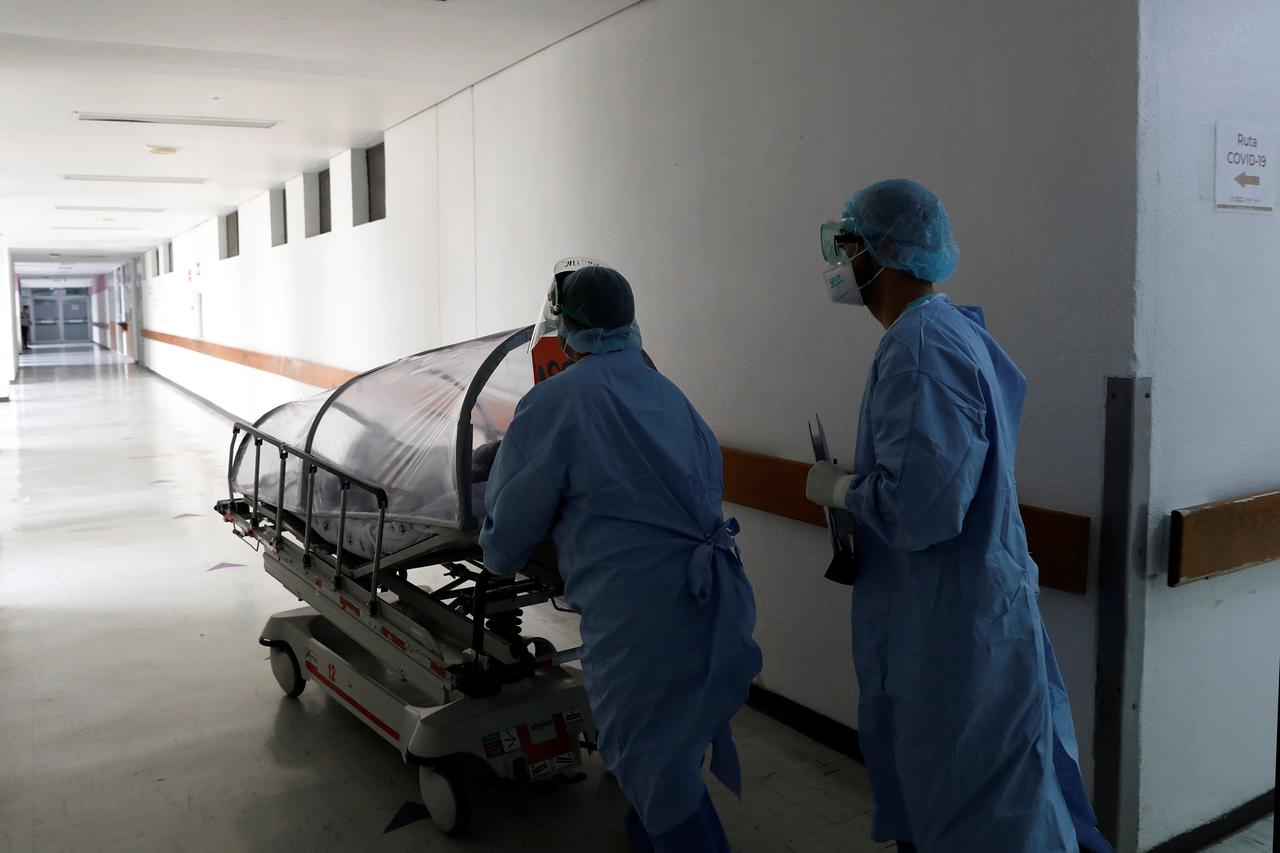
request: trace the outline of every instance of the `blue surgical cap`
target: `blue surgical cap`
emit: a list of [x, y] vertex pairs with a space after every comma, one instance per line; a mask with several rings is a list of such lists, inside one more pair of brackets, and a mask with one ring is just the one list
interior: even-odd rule
[[852, 230], [861, 237], [869, 252], [880, 266], [904, 271], [919, 279], [935, 283], [944, 281], [955, 271], [960, 253], [952, 235], [950, 220], [945, 208], [935, 195], [917, 182], [904, 179], [891, 179], [872, 184], [856, 191], [845, 204], [843, 218]]
[[589, 266], [578, 270], [567, 277], [561, 287], [560, 307], [563, 330], [568, 346], [580, 353], [602, 353], [641, 348], [642, 342], [639, 329], [635, 322], [634, 296], [629, 282], [618, 271], [602, 266]]

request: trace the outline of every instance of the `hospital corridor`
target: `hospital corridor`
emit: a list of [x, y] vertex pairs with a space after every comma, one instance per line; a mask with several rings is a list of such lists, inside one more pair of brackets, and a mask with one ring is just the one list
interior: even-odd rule
[[0, 853], [487, 851], [499, 853], [1252, 853], [1279, 850], [1274, 814], [1280, 759], [1280, 224], [1276, 211], [1280, 6], [1243, 0], [1228, 15], [1198, 0], [763, 2], [759, 0], [171, 0], [0, 0], [0, 374]]
[[[444, 838], [422, 813], [415, 775], [340, 705], [313, 689], [284, 702], [257, 640], [260, 623], [292, 601], [209, 510], [209, 485], [222, 474], [226, 420], [182, 391], [98, 348], [57, 344], [23, 357], [23, 381], [2, 424], [6, 450], [22, 443], [17, 457], [6, 451], [4, 475], [15, 487], [5, 501], [4, 637], [0, 661], [7, 684], [24, 686], [3, 703], [3, 850], [110, 850], [600, 850], [629, 850], [619, 824], [626, 805], [597, 760], [587, 763], [583, 782], [530, 791], [495, 785], [477, 787], [477, 810], [486, 820], [465, 843]], [[865, 771], [853, 760], [749, 708], [734, 721], [750, 784], [741, 803], [722, 789], [713, 793], [736, 849], [820, 851], [847, 835], [866, 835], [871, 804]], [[540, 629], [559, 639], [575, 627], [561, 622]], [[882, 849], [866, 838], [855, 849]]]

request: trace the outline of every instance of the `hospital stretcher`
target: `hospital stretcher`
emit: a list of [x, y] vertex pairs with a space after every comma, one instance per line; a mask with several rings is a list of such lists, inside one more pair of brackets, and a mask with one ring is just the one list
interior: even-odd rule
[[[559, 651], [547, 640], [522, 635], [522, 609], [555, 605], [562, 588], [553, 547], [544, 545], [517, 576], [501, 578], [486, 571], [478, 537], [482, 484], [472, 483], [474, 426], [487, 386], [503, 371], [509, 388], [497, 397], [518, 397], [533, 383], [526, 348], [531, 329], [466, 343], [472, 355], [461, 360], [447, 347], [392, 364], [413, 363], [410, 371], [376, 369], [327, 394], [322, 402], [301, 401], [309, 419], [304, 442], [292, 443], [266, 429], [269, 422], [288, 423], [275, 409], [256, 424], [234, 424], [228, 466], [229, 495], [215, 506], [237, 535], [261, 551], [266, 571], [305, 604], [271, 617], [260, 635], [276, 680], [288, 696], [298, 696], [310, 680], [319, 685], [418, 769], [421, 794], [434, 822], [447, 834], [467, 830], [471, 813], [464, 780], [485, 767], [500, 778], [527, 781], [549, 779], [579, 767], [596, 736], [579, 669], [564, 666], [577, 658], [578, 649]], [[436, 398], [430, 417], [451, 421], [440, 459], [447, 460], [447, 476], [398, 461], [395, 484], [378, 483], [314, 450], [318, 424], [358, 383], [394, 377], [396, 406], [410, 405], [443, 383], [457, 393]], [[456, 505], [437, 523], [396, 506], [398, 496], [414, 492], [413, 483], [449, 482]], [[347, 527], [354, 517], [374, 534], [372, 548], [348, 548]], [[429, 567], [445, 572], [446, 582], [434, 589], [415, 580], [414, 571]], [[490, 422], [482, 436], [490, 446], [504, 434], [506, 422]], [[382, 531], [395, 522], [407, 532], [388, 550]], [[379, 418], [378, 405], [370, 404], [367, 419]], [[327, 536], [318, 522], [321, 512], [329, 523]], [[368, 441], [367, 431], [358, 431], [354, 442]], [[425, 367], [449, 361], [448, 371]], [[387, 451], [400, 453], [404, 441]]]

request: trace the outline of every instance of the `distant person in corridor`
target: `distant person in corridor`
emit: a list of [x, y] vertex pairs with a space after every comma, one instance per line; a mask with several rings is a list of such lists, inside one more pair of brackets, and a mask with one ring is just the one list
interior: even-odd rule
[[1111, 853], [1085, 794], [1068, 698], [1038, 607], [1038, 568], [1029, 555], [1013, 473], [1017, 434], [1027, 383], [1021, 372], [986, 330], [981, 309], [954, 305], [933, 286], [951, 276], [959, 257], [948, 215], [935, 195], [914, 181], [889, 179], [854, 192], [840, 220], [822, 226], [829, 295], [839, 304], [864, 305], [886, 330], [872, 364], [862, 403], [852, 472], [822, 462], [811, 469], [806, 489], [810, 500], [851, 514], [860, 567], [853, 593], [853, 648], [860, 692], [859, 732], [876, 802], [873, 837], [919, 853]]

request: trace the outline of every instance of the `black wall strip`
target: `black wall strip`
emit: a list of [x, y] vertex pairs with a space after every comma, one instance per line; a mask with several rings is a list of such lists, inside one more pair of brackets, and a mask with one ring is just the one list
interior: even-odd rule
[[747, 702], [754, 709], [776, 720], [810, 738], [852, 759], [860, 764], [866, 764], [861, 751], [857, 730], [766, 689], [752, 685]]
[[1275, 809], [1275, 789], [1246, 803], [1210, 822], [1152, 848], [1148, 853], [1197, 853], [1232, 834], [1245, 828], [1265, 817]]

